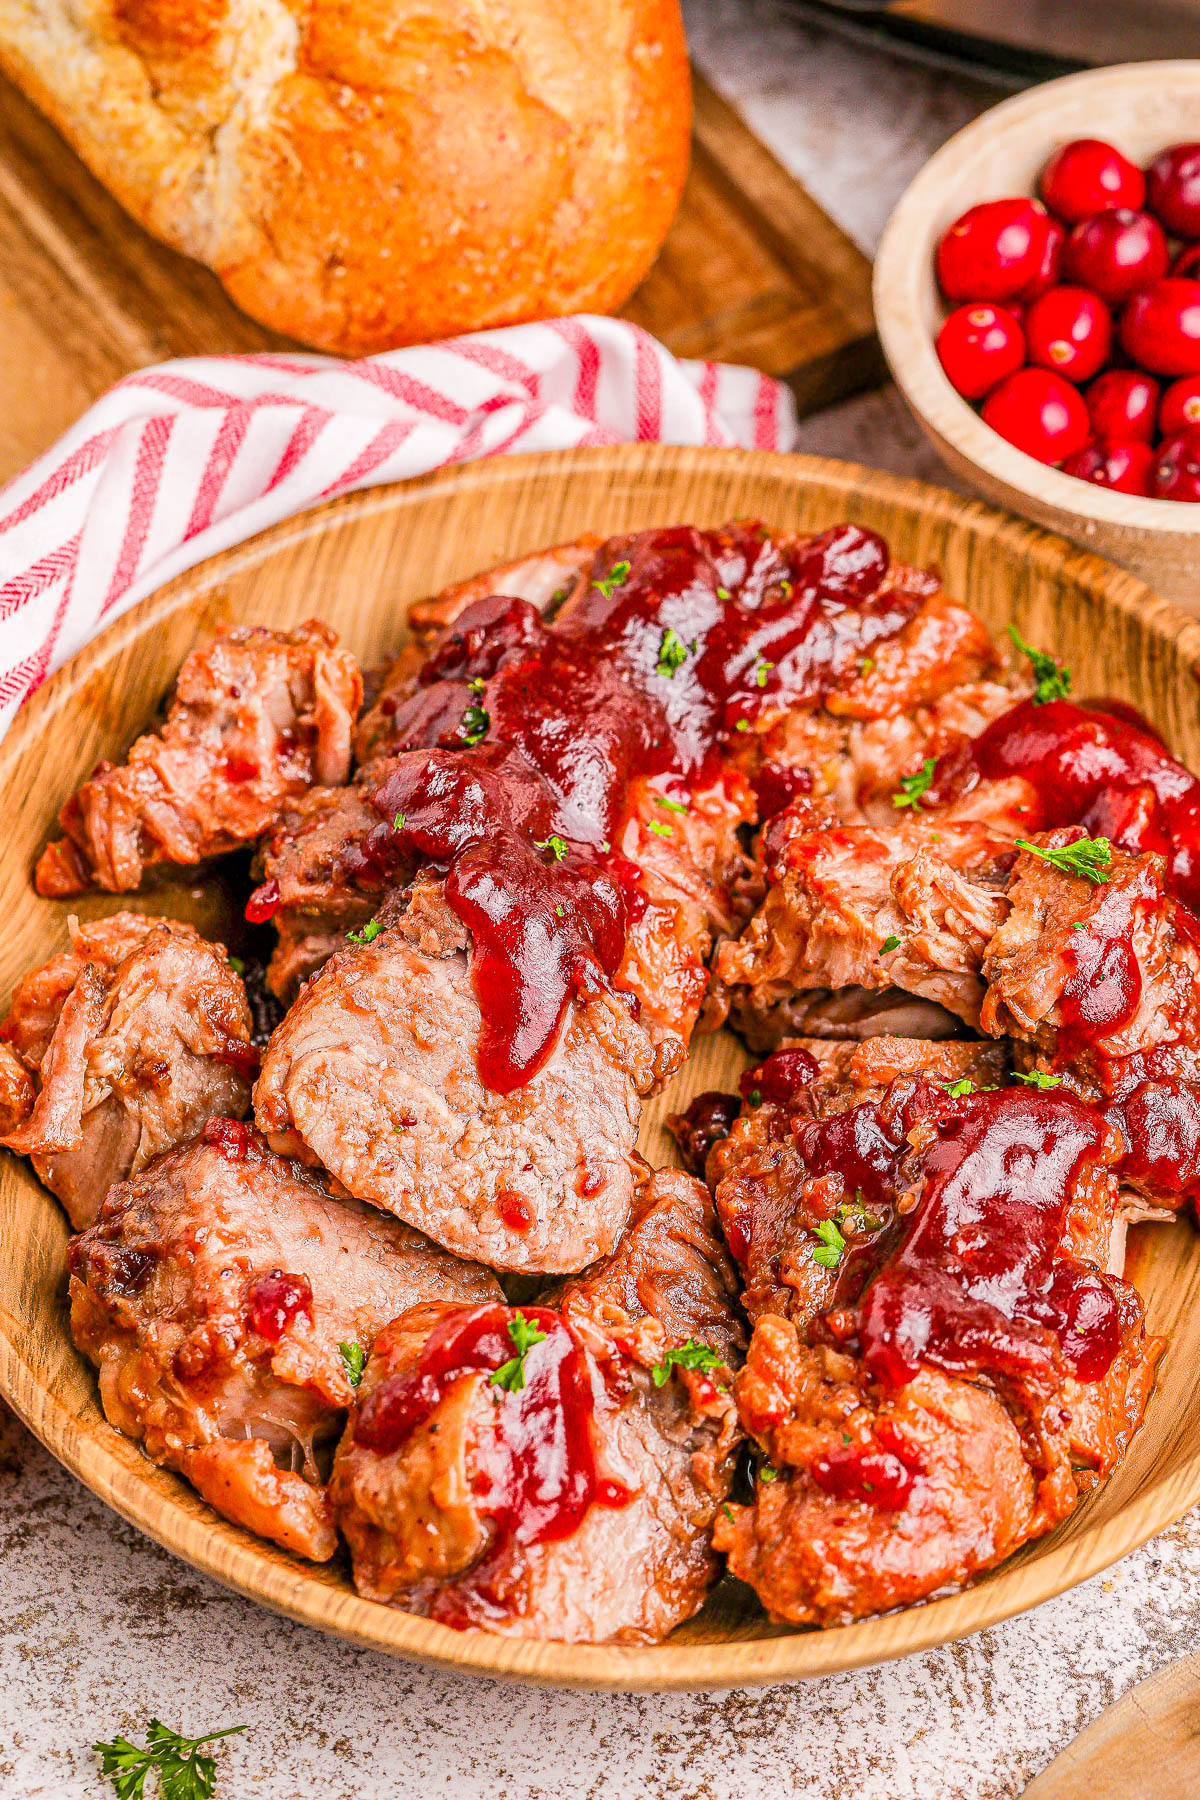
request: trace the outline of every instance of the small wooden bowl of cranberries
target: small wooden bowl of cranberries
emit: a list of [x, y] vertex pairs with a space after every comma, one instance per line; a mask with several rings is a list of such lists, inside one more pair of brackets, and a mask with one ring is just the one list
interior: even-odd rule
[[914, 413], [952, 471], [990, 498], [1129, 567], [1160, 592], [1200, 612], [1200, 61], [1178, 61], [1089, 71], [1031, 90], [997, 106], [952, 138], [924, 167], [892, 215], [875, 263], [875, 302], [881, 340], [895, 379]]

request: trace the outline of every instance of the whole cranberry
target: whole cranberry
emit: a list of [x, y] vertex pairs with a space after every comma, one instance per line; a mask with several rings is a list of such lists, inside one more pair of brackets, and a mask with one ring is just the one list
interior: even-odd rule
[[1200, 425], [1200, 376], [1187, 376], [1171, 384], [1163, 394], [1158, 416], [1158, 430], [1164, 437], [1196, 425]]
[[1143, 441], [1110, 441], [1103, 444], [1090, 445], [1066, 459], [1062, 466], [1063, 472], [1110, 490], [1150, 497], [1157, 456], [1151, 445]]
[[1185, 246], [1178, 254], [1171, 268], [1172, 276], [1188, 278], [1200, 278], [1200, 243]]
[[937, 339], [938, 354], [948, 379], [959, 394], [970, 400], [980, 399], [1002, 378], [1022, 366], [1025, 360], [1025, 338], [1021, 327], [1011, 313], [990, 303], [963, 305], [951, 313], [943, 325]]
[[1040, 265], [1033, 278], [1021, 292], [1020, 301], [1016, 305], [1034, 300], [1061, 280], [1062, 257], [1067, 235], [1064, 227], [1058, 219], [1047, 215], [1045, 236]]
[[1089, 381], [1104, 366], [1110, 354], [1113, 338], [1113, 321], [1109, 309], [1097, 295], [1082, 287], [1062, 286], [1050, 290], [1029, 307], [1024, 328], [1030, 363], [1053, 370], [1075, 382]]
[[1089, 288], [1111, 305], [1119, 305], [1132, 291], [1166, 275], [1170, 260], [1166, 237], [1157, 221], [1146, 213], [1120, 207], [1095, 214], [1074, 225], [1063, 250], [1062, 265], [1066, 279]]
[[1102, 440], [1151, 442], [1155, 433], [1161, 387], [1153, 378], [1138, 371], [1111, 369], [1099, 375], [1086, 391], [1085, 400], [1095, 437]]
[[1186, 239], [1200, 238], [1200, 143], [1189, 142], [1167, 147], [1147, 169], [1147, 205], [1169, 232]]
[[1061, 219], [1072, 224], [1095, 213], [1112, 208], [1140, 209], [1145, 204], [1146, 182], [1140, 170], [1111, 145], [1101, 140], [1079, 138], [1062, 146], [1050, 159], [1043, 169], [1039, 182], [1039, 191], [1048, 208]]
[[983, 203], [971, 208], [950, 226], [937, 246], [936, 261], [938, 281], [947, 299], [953, 302], [984, 300], [1003, 302], [1019, 296], [1041, 271], [1049, 229], [1047, 214], [1036, 201], [1022, 197]]
[[982, 406], [982, 418], [1005, 439], [1042, 463], [1057, 463], [1084, 447], [1090, 436], [1090, 422], [1084, 402], [1075, 388], [1059, 375], [1041, 368], [1024, 368], [1005, 378], [989, 395]]
[[1163, 440], [1158, 449], [1152, 493], [1157, 497], [1186, 502], [1200, 502], [1200, 428], [1190, 427], [1175, 433]]
[[1135, 363], [1154, 373], [1176, 377], [1200, 372], [1200, 280], [1166, 277], [1129, 296], [1120, 319], [1120, 343]]

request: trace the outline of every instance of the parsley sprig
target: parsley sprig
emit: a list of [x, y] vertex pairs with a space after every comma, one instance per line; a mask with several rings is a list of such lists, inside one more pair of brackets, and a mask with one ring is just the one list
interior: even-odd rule
[[916, 809], [921, 799], [928, 791], [932, 783], [937, 762], [932, 758], [926, 758], [918, 771], [901, 778], [898, 791], [892, 795], [892, 806], [898, 809], [909, 807]]
[[338, 1347], [350, 1385], [356, 1389], [362, 1380], [366, 1362], [366, 1352], [361, 1344], [354, 1342], [339, 1342]]
[[498, 1367], [489, 1377], [490, 1384], [510, 1393], [522, 1390], [526, 1387], [525, 1359], [530, 1349], [536, 1344], [546, 1340], [547, 1334], [518, 1310], [507, 1325], [507, 1330], [518, 1354]]
[[961, 1078], [953, 1082], [940, 1084], [950, 1098], [968, 1097], [975, 1092], [975, 1084], [970, 1078]]
[[616, 589], [624, 584], [631, 571], [631, 563], [627, 560], [621, 560], [614, 564], [608, 575], [600, 579], [595, 580], [593, 584], [607, 599], [611, 599]]
[[1039, 1090], [1054, 1089], [1062, 1084], [1062, 1077], [1050, 1074], [1037, 1069], [1026, 1072], [1014, 1071], [1014, 1080]]
[[674, 674], [688, 658], [688, 647], [676, 631], [671, 627], [667, 627], [663, 633], [659, 648], [655, 673], [668, 679], [673, 679]]
[[370, 944], [384, 929], [378, 919], [373, 918], [364, 925], [360, 933], [352, 931], [345, 933], [348, 940], [360, 945]]
[[101, 1760], [102, 1773], [111, 1781], [118, 1800], [144, 1800], [146, 1779], [152, 1773], [158, 1773], [160, 1800], [208, 1800], [215, 1788], [216, 1760], [203, 1752], [201, 1746], [246, 1731], [244, 1724], [188, 1739], [151, 1718], [146, 1729], [147, 1746], [141, 1747], [122, 1737], [92, 1745]]
[[1086, 837], [1064, 846], [1044, 848], [1022, 839], [1015, 840], [1016, 846], [1046, 861], [1062, 873], [1084, 879], [1094, 885], [1102, 885], [1110, 879], [1111, 843], [1106, 837], [1091, 839]]
[[811, 1257], [814, 1262], [829, 1270], [836, 1270], [846, 1249], [846, 1241], [837, 1223], [831, 1218], [819, 1223], [813, 1230], [812, 1235], [819, 1240], [819, 1245], [811, 1250]]
[[674, 1367], [703, 1371], [723, 1366], [723, 1359], [718, 1352], [709, 1345], [689, 1338], [684, 1344], [666, 1349], [661, 1361], [652, 1368], [651, 1372], [654, 1385], [659, 1389], [665, 1385]]
[[1010, 623], [1008, 633], [1016, 649], [1030, 659], [1035, 683], [1035, 688], [1032, 698], [1035, 705], [1043, 705], [1053, 700], [1067, 698], [1071, 687], [1071, 674], [1050, 655], [1031, 646], [1021, 637], [1015, 625]]
[[553, 834], [543, 841], [534, 840], [536, 848], [551, 851], [556, 862], [562, 862], [568, 854], [568, 846], [565, 840], [560, 836]]

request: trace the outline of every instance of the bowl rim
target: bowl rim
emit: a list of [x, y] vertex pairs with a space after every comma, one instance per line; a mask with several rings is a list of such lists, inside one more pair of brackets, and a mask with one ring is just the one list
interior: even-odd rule
[[949, 172], [995, 137], [1021, 138], [1032, 125], [1052, 128], [1062, 96], [1117, 87], [1152, 101], [1164, 81], [1194, 88], [1200, 102], [1200, 58], [1114, 65], [1066, 75], [1010, 97], [987, 109], [948, 139], [922, 167], [900, 197], [885, 226], [873, 267], [873, 302], [878, 333], [891, 375], [916, 418], [936, 432], [966, 463], [1036, 504], [1085, 521], [1164, 536], [1191, 537], [1200, 531], [1200, 504], [1118, 493], [1068, 475], [1052, 465], [1043, 464], [1000, 437], [950, 384], [937, 357], [934, 337], [923, 324], [922, 305], [926, 280], [931, 280], [935, 236], [927, 223]]
[[[1200, 1499], [1200, 1450], [1135, 1493], [1107, 1522], [1082, 1524], [1074, 1535], [1032, 1555], [1022, 1550], [976, 1583], [956, 1593], [853, 1624], [816, 1629], [781, 1628], [778, 1636], [628, 1647], [533, 1642], [459, 1631], [367, 1600], [220, 1518], [179, 1477], [155, 1468], [101, 1416], [96, 1431], [84, 1430], [72, 1409], [37, 1378], [26, 1354], [23, 1322], [0, 1307], [0, 1394], [43, 1445], [107, 1505], [162, 1547], [219, 1583], [289, 1618], [367, 1648], [463, 1673], [555, 1686], [608, 1691], [703, 1691], [769, 1685], [868, 1667], [952, 1642], [1038, 1606], [1107, 1567], [1169, 1526]], [[581, 449], [487, 460], [336, 499], [276, 524], [165, 583], [107, 627], [29, 699], [0, 747], [0, 784], [27, 740], [49, 729], [123, 647], [196, 598], [218, 592], [230, 577], [265, 560], [294, 540], [441, 492], [478, 490], [599, 472], [638, 484], [688, 468], [725, 468], [799, 485], [812, 479], [853, 506], [855, 492], [868, 487], [881, 499], [965, 529], [985, 544], [1002, 543], [1015, 561], [1040, 565], [1128, 615], [1174, 648], [1185, 662], [1200, 668], [1200, 624], [1126, 571], [1036, 526], [925, 482], [817, 456], [654, 444]], [[56, 1201], [43, 1189], [44, 1204], [67, 1231]]]

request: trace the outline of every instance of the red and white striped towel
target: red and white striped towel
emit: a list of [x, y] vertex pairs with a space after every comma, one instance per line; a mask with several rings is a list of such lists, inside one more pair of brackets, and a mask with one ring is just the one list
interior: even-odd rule
[[749, 369], [676, 360], [652, 337], [624, 321], [585, 316], [482, 333], [353, 362], [306, 354], [182, 359], [132, 374], [103, 396], [55, 446], [0, 491], [0, 736], [25, 697], [120, 612], [187, 566], [321, 500], [482, 456], [634, 441], [788, 449], [795, 439], [794, 409], [787, 389]]

